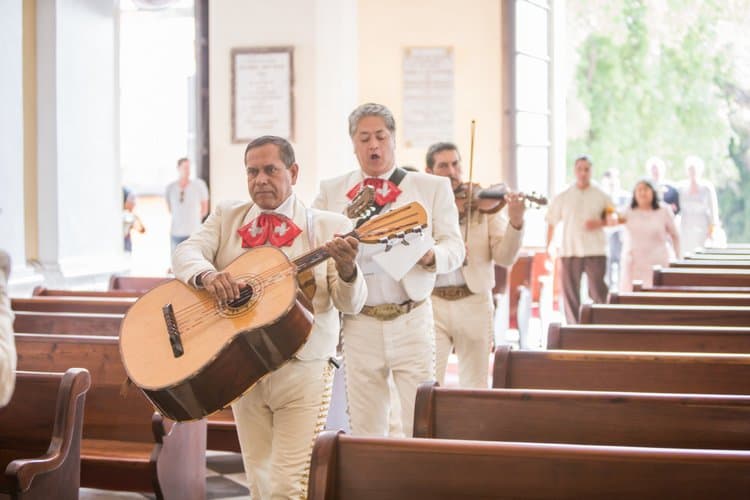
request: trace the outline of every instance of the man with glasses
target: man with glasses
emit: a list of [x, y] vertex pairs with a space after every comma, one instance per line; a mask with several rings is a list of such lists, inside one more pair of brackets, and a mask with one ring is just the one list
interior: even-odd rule
[[180, 158], [177, 163], [178, 175], [178, 180], [169, 184], [166, 190], [166, 202], [172, 217], [170, 233], [171, 237], [171, 247], [173, 252], [179, 243], [186, 240], [192, 233], [200, 227], [202, 221], [208, 213], [208, 189], [206, 183], [200, 178], [190, 179], [190, 162], [188, 158]]

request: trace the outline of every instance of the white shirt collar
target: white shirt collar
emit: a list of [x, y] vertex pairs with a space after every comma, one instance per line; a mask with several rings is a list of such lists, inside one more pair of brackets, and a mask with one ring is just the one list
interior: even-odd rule
[[275, 209], [271, 210], [267, 210], [261, 209], [261, 213], [274, 213], [278, 214], [283, 215], [290, 219], [293, 219], [296, 197], [293, 192], [290, 196]]
[[370, 178], [374, 178], [388, 180], [395, 170], [397, 165], [393, 164], [395, 165], [389, 170], [385, 173], [375, 177], [370, 176], [366, 175], [364, 171], [362, 171], [362, 178], [365, 179]]

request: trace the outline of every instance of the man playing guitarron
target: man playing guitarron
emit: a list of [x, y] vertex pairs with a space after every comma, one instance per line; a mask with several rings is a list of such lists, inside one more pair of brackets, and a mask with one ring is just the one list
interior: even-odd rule
[[352, 230], [352, 223], [344, 216], [306, 208], [293, 192], [299, 171], [291, 145], [280, 137], [266, 136], [254, 140], [247, 146], [244, 157], [251, 202], [226, 202], [219, 205], [199, 230], [176, 249], [173, 258], [173, 268], [178, 279], [190, 285], [205, 288], [220, 304], [239, 298], [243, 282], [235, 280], [224, 268], [249, 249], [263, 245], [272, 245], [283, 251], [290, 259], [323, 245], [332, 258], [312, 269], [314, 279], [310, 295], [314, 313], [314, 323], [309, 338], [293, 359], [263, 378], [250, 390], [232, 404], [246, 472], [253, 499], [305, 498], [308, 472], [313, 441], [325, 424], [330, 398], [333, 366], [328, 361], [335, 353], [339, 330], [339, 312], [356, 315], [362, 307], [367, 294], [365, 280], [356, 263], [358, 241], [353, 237], [335, 237]]
[[[432, 294], [436, 337], [436, 369], [438, 382], [443, 385], [449, 354], [454, 346], [459, 363], [459, 386], [470, 388], [487, 388], [487, 383], [490, 347], [493, 335], [493, 315], [494, 309], [491, 292], [494, 286], [494, 265], [511, 266], [515, 261], [522, 242], [525, 205], [521, 196], [515, 193], [506, 193], [509, 220], [500, 212], [489, 214], [472, 212], [468, 235], [466, 265], [449, 273], [438, 274]], [[453, 143], [441, 142], [429, 147], [426, 156], [426, 171], [431, 174], [450, 178], [454, 191], [461, 185], [462, 165], [457, 147]], [[461, 221], [462, 234], [466, 234], [465, 229], [467, 222], [464, 217]]]

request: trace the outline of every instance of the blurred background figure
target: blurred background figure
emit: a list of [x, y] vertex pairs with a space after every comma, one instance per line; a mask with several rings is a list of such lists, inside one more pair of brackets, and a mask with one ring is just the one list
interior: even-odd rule
[[208, 189], [206, 183], [200, 178], [190, 179], [190, 162], [188, 158], [181, 158], [177, 161], [178, 179], [169, 184], [166, 190], [166, 197], [167, 205], [172, 217], [170, 234], [173, 252], [177, 245], [188, 238], [194, 231], [198, 229], [208, 213]]
[[669, 205], [675, 215], [680, 212], [680, 198], [678, 189], [666, 178], [666, 164], [661, 158], [654, 156], [647, 160], [646, 165], [646, 177], [650, 179], [653, 185], [657, 190], [661, 201]]
[[712, 183], [701, 178], [705, 167], [702, 159], [696, 156], [688, 156], [685, 160], [685, 167], [687, 179], [680, 184], [679, 192], [681, 211], [680, 231], [681, 239], [681, 254], [685, 254], [693, 251], [697, 248], [712, 244], [714, 232], [718, 234], [720, 226], [717, 197], [715, 189]]
[[16, 355], [13, 327], [14, 315], [11, 309], [10, 301], [7, 291], [7, 287], [10, 271], [10, 259], [8, 254], [0, 249], [0, 408], [7, 404], [11, 397], [13, 392], [15, 383]]
[[136, 202], [136, 197], [134, 193], [123, 186], [123, 224], [124, 250], [130, 254], [132, 251], [132, 243], [131, 232], [134, 231], [141, 233], [145, 233], [145, 227], [139, 217], [133, 212]]
[[[604, 227], [608, 240], [607, 265], [605, 277], [605, 281], [610, 289], [617, 289], [621, 266], [622, 235], [624, 228], [620, 225]], [[615, 168], [609, 168], [602, 176], [600, 183], [600, 187], [610, 196], [617, 212], [621, 213], [627, 209], [631, 200], [631, 194], [621, 188], [619, 169]]]
[[650, 180], [645, 179], [638, 182], [635, 186], [629, 208], [622, 213], [624, 232], [619, 290], [625, 292], [632, 291], [632, 280], [642, 280], [647, 287], [652, 286], [652, 266], [657, 265], [667, 266], [670, 259], [680, 252], [679, 235], [674, 221], [675, 217], [670, 206], [660, 201], [656, 187]]

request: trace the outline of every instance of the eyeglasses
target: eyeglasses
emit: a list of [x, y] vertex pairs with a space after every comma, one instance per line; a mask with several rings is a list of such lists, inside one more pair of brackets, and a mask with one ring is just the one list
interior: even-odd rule
[[179, 202], [182, 203], [184, 202], [184, 198], [185, 192], [186, 191], [182, 190], [181, 189], [180, 194]]
[[[261, 168], [266, 176], [272, 177], [278, 174], [282, 169], [274, 165], [267, 165]], [[261, 169], [254, 167], [246, 167], [246, 172], [249, 178], [256, 178], [260, 173]]]

